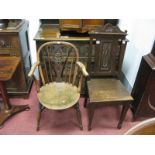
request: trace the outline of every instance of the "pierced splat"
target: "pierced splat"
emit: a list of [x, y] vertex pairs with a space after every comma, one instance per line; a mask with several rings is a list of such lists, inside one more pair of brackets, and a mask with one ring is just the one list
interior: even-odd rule
[[77, 66], [74, 64], [78, 61], [79, 57], [78, 53], [77, 52], [74, 47], [70, 46], [67, 44], [59, 44], [55, 43], [48, 45], [47, 45], [40, 50], [39, 53], [40, 67], [40, 73], [42, 74], [41, 77], [44, 84], [53, 81], [61, 82], [62, 81], [68, 82], [74, 84], [77, 78], [77, 72], [78, 74]]

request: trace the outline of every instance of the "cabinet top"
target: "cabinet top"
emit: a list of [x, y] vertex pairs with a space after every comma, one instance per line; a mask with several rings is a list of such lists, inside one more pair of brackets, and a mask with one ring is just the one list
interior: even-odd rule
[[34, 40], [38, 40], [39, 42], [39, 40], [44, 41], [44, 40], [46, 41], [54, 40], [71, 41], [75, 41], [73, 40], [77, 41], [79, 40], [82, 41], [89, 41], [90, 39], [89, 35], [82, 34], [80, 35], [70, 35], [66, 33], [65, 34], [61, 34], [60, 30], [58, 25], [46, 24], [42, 24], [39, 29], [37, 33], [34, 38]]
[[12, 22], [9, 22], [6, 28], [0, 29], [0, 33], [3, 32], [1, 33], [15, 32], [19, 32], [23, 26], [24, 24], [28, 24], [28, 21], [23, 19], [19, 20], [18, 21], [13, 23], [14, 22], [10, 23]]

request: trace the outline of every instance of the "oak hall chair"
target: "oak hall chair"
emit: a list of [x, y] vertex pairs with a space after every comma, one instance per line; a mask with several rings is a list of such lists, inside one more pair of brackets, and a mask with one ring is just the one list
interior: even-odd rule
[[89, 101], [87, 104], [87, 99], [85, 105], [88, 109], [89, 122], [88, 126], [88, 130], [91, 130], [92, 126], [92, 122], [94, 115], [95, 109], [104, 107], [105, 106], [117, 106], [117, 108], [120, 104], [122, 106], [122, 110], [119, 121], [117, 127], [119, 130], [122, 126], [123, 121], [129, 108], [130, 104], [131, 103], [133, 99], [120, 80], [120, 76], [123, 59], [126, 45], [127, 43], [126, 37], [127, 33], [125, 30], [125, 32], [121, 31], [118, 27], [108, 23], [108, 24], [105, 25], [101, 27], [97, 27], [97, 28], [89, 32], [90, 37], [90, 41], [91, 51], [89, 52], [88, 71], [90, 75], [91, 79], [87, 81], [88, 95]]
[[[73, 107], [76, 109], [76, 113], [79, 125], [81, 130], [83, 129], [81, 117], [81, 113], [79, 107], [79, 103], [78, 103], [80, 96], [80, 92], [83, 79], [83, 76], [88, 76], [88, 74], [86, 70], [84, 65], [79, 61], [79, 54], [78, 50], [75, 45], [72, 44], [67, 42], [59, 41], [51, 41], [53, 42], [48, 42], [41, 45], [37, 52], [37, 61], [32, 67], [29, 73], [30, 78], [32, 75], [34, 78], [37, 90], [37, 94], [39, 101], [39, 108], [37, 120], [37, 130], [39, 130], [40, 124], [41, 114], [42, 112], [45, 108], [53, 110], [62, 110], [67, 109], [71, 107]], [[34, 73], [34, 72], [37, 67], [39, 71], [40, 81], [40, 83], [37, 79]]]

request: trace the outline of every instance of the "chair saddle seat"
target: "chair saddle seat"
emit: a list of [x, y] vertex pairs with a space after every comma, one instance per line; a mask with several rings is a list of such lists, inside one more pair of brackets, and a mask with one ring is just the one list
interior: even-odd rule
[[61, 82], [52, 82], [50, 83], [45, 85], [40, 88], [40, 92], [37, 94], [40, 102], [43, 106], [49, 109], [57, 110], [61, 110], [66, 109], [70, 107], [71, 107], [77, 103], [80, 97], [80, 93], [78, 92], [78, 88], [69, 83]]

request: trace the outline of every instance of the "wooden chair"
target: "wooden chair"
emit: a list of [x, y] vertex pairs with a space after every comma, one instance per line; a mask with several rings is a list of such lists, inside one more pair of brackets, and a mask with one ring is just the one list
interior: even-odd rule
[[[29, 74], [30, 78], [32, 75], [34, 78], [37, 90], [37, 93], [39, 101], [39, 110], [37, 120], [37, 130], [39, 130], [41, 115], [42, 112], [45, 108], [53, 110], [62, 110], [67, 109], [71, 107], [75, 107], [77, 116], [81, 131], [83, 128], [81, 118], [81, 114], [78, 101], [80, 97], [80, 92], [83, 79], [83, 76], [88, 76], [88, 74], [86, 70], [84, 65], [79, 61], [79, 54], [78, 50], [73, 44], [66, 42], [58, 41], [60, 42], [54, 41], [52, 42], [48, 42], [41, 45], [37, 52], [37, 62], [33, 65]], [[37, 79], [34, 73], [34, 72], [37, 67], [39, 69], [40, 83]]]
[[141, 122], [134, 126], [126, 132], [125, 133], [124, 135], [155, 135], [155, 118], [151, 118], [146, 120], [145, 120]]
[[126, 45], [127, 44], [127, 40], [125, 39], [126, 35], [126, 31], [124, 32], [120, 30], [117, 26], [114, 26], [110, 24], [107, 24], [102, 27], [99, 27], [89, 32], [91, 40], [90, 41], [91, 51], [89, 54], [88, 64], [89, 68], [88, 69], [91, 79], [87, 83], [87, 93], [89, 100], [88, 104], [86, 99], [85, 105], [88, 109], [89, 122], [88, 126], [88, 130], [91, 130], [91, 127], [94, 114], [96, 108], [100, 108], [104, 106], [115, 106], [122, 105], [122, 111], [119, 122], [117, 128], [121, 129], [123, 121], [131, 103], [133, 99], [130, 94], [125, 88], [121, 82], [120, 80], [120, 76], [123, 59]]

